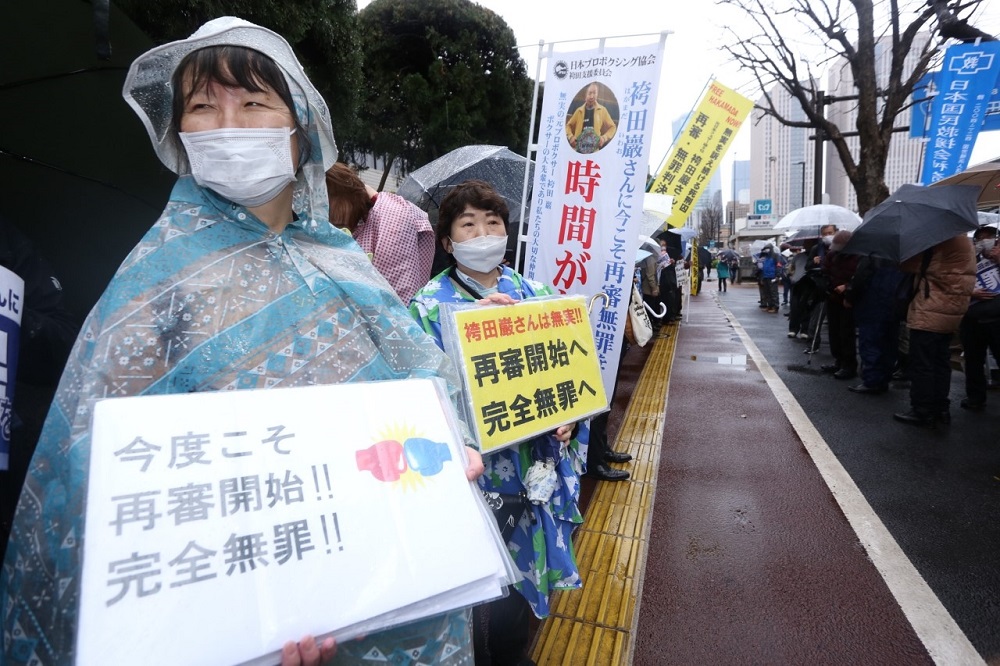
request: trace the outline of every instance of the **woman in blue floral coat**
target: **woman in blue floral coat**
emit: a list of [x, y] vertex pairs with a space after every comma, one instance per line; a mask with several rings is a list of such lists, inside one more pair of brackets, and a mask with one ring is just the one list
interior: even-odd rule
[[[555, 432], [485, 456], [486, 473], [478, 480], [483, 490], [514, 495], [524, 490], [524, 477], [534, 461], [554, 455], [559, 484], [548, 503], [532, 506], [519, 523], [508, 543], [508, 549], [524, 579], [515, 586], [537, 616], [544, 619], [549, 613], [549, 594], [556, 589], [572, 589], [581, 587], [571, 536], [574, 527], [583, 522], [578, 506], [582, 462], [579, 445], [586, 444], [588, 433], [585, 424], [579, 424], [575, 437], [571, 436], [573, 425], [563, 426]], [[456, 264], [436, 276], [414, 296], [410, 303], [410, 312], [443, 349], [439, 304], [484, 301], [494, 304], [512, 304], [516, 301], [554, 293], [549, 287], [527, 279], [502, 264], [506, 247], [509, 210], [505, 202], [485, 181], [467, 181], [454, 189], [441, 203], [436, 234], [437, 240]]]

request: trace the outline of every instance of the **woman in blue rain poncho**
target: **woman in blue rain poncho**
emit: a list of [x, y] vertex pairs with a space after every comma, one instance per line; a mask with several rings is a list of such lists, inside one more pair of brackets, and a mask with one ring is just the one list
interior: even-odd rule
[[[575, 439], [570, 437], [572, 426], [564, 426], [555, 432], [485, 456], [486, 471], [479, 480], [480, 488], [490, 492], [516, 494], [524, 490], [526, 474], [535, 462], [554, 458], [558, 482], [549, 502], [532, 506], [516, 527], [507, 548], [524, 579], [515, 585], [537, 617], [544, 618], [550, 613], [550, 595], [555, 589], [578, 589], [581, 584], [571, 538], [573, 529], [584, 521], [578, 507], [581, 474], [583, 467], [579, 446], [587, 443], [589, 436], [587, 425], [580, 423]], [[443, 249], [452, 257], [454, 265], [433, 278], [410, 302], [410, 311], [428, 333], [442, 346], [441, 303], [470, 303], [484, 299], [500, 305], [553, 293], [550, 288], [525, 278], [502, 263], [506, 249], [508, 208], [503, 199], [485, 182], [472, 180], [455, 187], [441, 203], [436, 237]]]
[[[0, 605], [4, 639], [0, 662], [10, 664], [72, 664], [78, 608], [92, 408], [95, 401], [107, 397], [441, 376], [456, 386], [448, 360], [420, 329], [351, 237], [329, 225], [324, 175], [337, 156], [326, 104], [307, 78], [286, 41], [273, 32], [229, 16], [209, 22], [189, 38], [152, 49], [134, 62], [125, 83], [124, 96], [145, 124], [159, 159], [180, 176], [162, 215], [125, 260], [85, 323], [67, 364], [22, 493], [0, 581]], [[387, 654], [420, 652], [425, 663], [451, 664], [470, 657], [469, 614], [466, 609], [339, 646], [338, 662], [367, 649]], [[317, 663], [320, 650], [311, 639], [286, 644], [282, 663]], [[481, 472], [478, 454], [472, 454], [468, 476]], [[329, 641], [321, 646], [325, 659], [333, 646]]]

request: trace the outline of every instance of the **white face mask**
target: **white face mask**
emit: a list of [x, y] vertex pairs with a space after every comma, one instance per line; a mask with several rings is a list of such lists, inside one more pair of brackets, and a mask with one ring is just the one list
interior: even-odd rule
[[823, 236], [822, 235], [821, 240], [827, 247], [831, 246], [833, 241], [833, 235], [826, 235], [828, 236]]
[[274, 199], [287, 185], [295, 180], [295, 171], [291, 151], [291, 134], [295, 131], [288, 128], [226, 128], [188, 133], [181, 132], [179, 136], [188, 154], [192, 175], [198, 184], [214, 191], [230, 201], [248, 207], [260, 206]]
[[996, 243], [996, 239], [987, 239], [983, 240], [975, 241], [975, 245], [977, 253], [983, 255], [987, 253], [992, 250]]
[[507, 236], [486, 235], [476, 237], [467, 241], [459, 242], [452, 241], [452, 253], [458, 263], [472, 270], [482, 273], [486, 273], [496, 268], [502, 261], [506, 252]]

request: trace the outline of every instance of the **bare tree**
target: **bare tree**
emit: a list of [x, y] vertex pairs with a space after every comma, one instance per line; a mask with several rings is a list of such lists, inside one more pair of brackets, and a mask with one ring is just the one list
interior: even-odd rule
[[723, 214], [722, 197], [721, 192], [715, 192], [707, 205], [701, 209], [700, 218], [700, 237], [704, 243], [719, 241], [724, 217]]
[[[946, 39], [993, 39], [967, 23], [983, 0], [925, 0], [903, 3], [906, 17], [904, 23], [898, 0], [720, 0], [717, 4], [734, 6], [747, 15], [756, 29], [752, 36], [727, 28], [730, 45], [723, 47], [743, 69], [751, 72], [764, 95], [757, 108], [786, 126], [817, 129], [817, 135], [831, 142], [855, 190], [861, 214], [888, 197], [884, 174], [896, 117], [913, 103], [910, 98], [915, 84], [928, 69]], [[820, 69], [843, 58], [848, 62], [856, 88], [857, 119], [855, 128], [842, 128], [825, 118], [824, 107], [830, 100], [824, 95]], [[770, 92], [779, 87], [800, 103], [806, 120], [791, 120], [777, 111]], [[877, 46], [881, 39], [890, 41], [891, 64], [887, 76], [877, 77]], [[920, 32], [929, 32], [932, 36], [916, 55], [916, 64], [910, 72], [903, 66]], [[808, 62], [801, 55], [810, 51], [802, 44], [802, 29], [821, 57]], [[845, 133], [856, 131], [860, 148], [856, 159], [852, 153]]]

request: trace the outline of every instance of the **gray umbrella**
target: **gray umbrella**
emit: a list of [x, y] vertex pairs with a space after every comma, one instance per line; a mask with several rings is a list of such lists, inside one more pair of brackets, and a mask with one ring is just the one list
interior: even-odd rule
[[945, 241], [978, 228], [976, 202], [980, 188], [964, 185], [938, 186], [931, 188], [908, 184], [902, 186], [887, 199], [869, 211], [842, 250], [847, 253], [871, 256], [901, 262]]
[[[467, 180], [476, 179], [488, 182], [508, 202], [511, 223], [520, 220], [525, 164], [529, 164], [529, 199], [533, 173], [533, 164], [524, 157], [502, 146], [486, 145], [471, 145], [456, 149], [410, 173], [399, 187], [397, 193], [429, 213], [435, 212], [443, 199], [453, 187]], [[436, 215], [431, 215], [432, 221], [436, 221]]]

